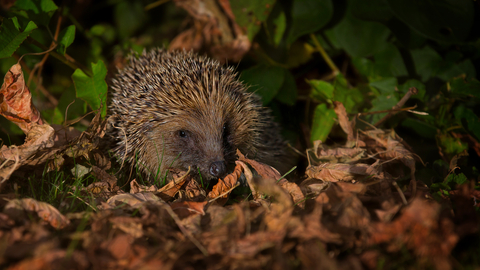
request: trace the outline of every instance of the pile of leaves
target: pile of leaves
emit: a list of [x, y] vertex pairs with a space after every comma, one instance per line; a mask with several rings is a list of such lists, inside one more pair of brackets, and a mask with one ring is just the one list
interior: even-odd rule
[[[320, 269], [436, 268], [443, 269], [478, 267], [480, 175], [478, 168], [480, 157], [480, 84], [475, 75], [480, 63], [479, 3], [468, 0], [440, 0], [433, 2], [410, 0], [298, 0], [226, 1], [204, 0], [140, 1], [84, 1], [18, 0], [1, 2], [0, 51], [0, 69], [5, 76], [0, 92], [0, 130], [0, 267], [7, 269], [86, 269], [113, 268], [177, 269], [194, 268], [223, 269]], [[199, 180], [193, 168], [188, 171], [170, 170], [167, 182], [151, 184], [134, 171], [126, 174], [101, 146], [106, 130], [108, 82], [117, 69], [125, 65], [125, 56], [132, 50], [139, 52], [150, 47], [194, 50], [226, 63], [236, 63], [240, 79], [258, 94], [285, 128], [285, 136], [298, 151], [299, 166], [295, 173], [281, 176], [275, 169], [238, 152], [235, 171], [211, 186]]]

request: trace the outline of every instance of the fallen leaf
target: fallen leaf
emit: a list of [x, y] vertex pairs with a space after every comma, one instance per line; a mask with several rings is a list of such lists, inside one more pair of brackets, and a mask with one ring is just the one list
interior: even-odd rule
[[5, 76], [4, 81], [0, 89], [0, 114], [2, 115], [19, 126], [25, 134], [28, 134], [32, 127], [38, 125], [42, 125], [45, 123], [41, 118], [40, 113], [32, 103], [30, 90], [28, 88], [25, 83], [24, 76], [20, 64], [17, 63], [11, 67]]
[[26, 198], [22, 199], [15, 199], [8, 202], [3, 211], [6, 214], [11, 217], [24, 217], [24, 211], [31, 211], [36, 212], [38, 216], [48, 223], [53, 227], [57, 229], [61, 229], [68, 225], [70, 222], [67, 218], [60, 213], [56, 208], [49, 204], [44, 202], [40, 202], [30, 198]]

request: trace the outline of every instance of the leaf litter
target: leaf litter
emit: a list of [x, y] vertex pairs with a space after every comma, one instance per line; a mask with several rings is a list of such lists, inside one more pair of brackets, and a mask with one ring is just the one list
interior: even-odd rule
[[[451, 253], [461, 239], [477, 232], [479, 224], [474, 205], [478, 206], [478, 191], [466, 184], [450, 192], [451, 198], [446, 207], [433, 200], [427, 190], [417, 188], [415, 165], [420, 160], [394, 131], [380, 129], [356, 130], [354, 120], [350, 120], [342, 103], [334, 103], [340, 126], [346, 135], [345, 145], [332, 147], [318, 141], [307, 152], [309, 163], [303, 179], [292, 182], [269, 166], [248, 158], [239, 152], [234, 171], [208, 190], [197, 182], [191, 173], [171, 170], [172, 180], [160, 189], [154, 185], [142, 185], [136, 180], [129, 181], [130, 193], [125, 192], [114, 175], [107, 173], [111, 166], [109, 159], [98, 148], [107, 124], [97, 113], [89, 128], [81, 134], [67, 127], [53, 128], [44, 122], [31, 102], [23, 99], [30, 96], [19, 67], [13, 66], [1, 88], [2, 101], [0, 113], [18, 124], [27, 135], [25, 145], [0, 148], [0, 267], [7, 269], [184, 269], [189, 268], [220, 269], [290, 269], [294, 268], [373, 269], [381, 267], [380, 262], [387, 262], [386, 269], [397, 266], [393, 258], [406, 252], [413, 258], [414, 268], [451, 269], [456, 265]], [[70, 197], [64, 197], [59, 206], [81, 201], [89, 206], [83, 211], [63, 213], [51, 204], [32, 198], [19, 198], [15, 192], [16, 180], [35, 170], [54, 171], [73, 166], [72, 161], [94, 160], [96, 165], [83, 164], [97, 180], [87, 185], [72, 187]], [[251, 192], [248, 196], [232, 192], [239, 186], [248, 186]], [[411, 183], [403, 189], [398, 186], [397, 180], [407, 178]]]

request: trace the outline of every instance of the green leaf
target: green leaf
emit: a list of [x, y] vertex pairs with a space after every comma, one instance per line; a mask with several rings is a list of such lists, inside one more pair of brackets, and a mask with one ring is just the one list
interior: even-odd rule
[[478, 116], [470, 109], [469, 109], [462, 105], [461, 105], [457, 107], [456, 106], [454, 113], [455, 118], [460, 121], [465, 130], [466, 130], [474, 136], [479, 142], [480, 140], [480, 121]]
[[135, 32], [143, 26], [147, 19], [147, 14], [146, 14], [142, 4], [140, 1], [121, 1], [115, 6], [114, 13], [115, 21], [117, 26], [119, 35], [123, 38], [131, 37]]
[[407, 76], [408, 74], [407, 70], [404, 63], [403, 59], [397, 47], [391, 43], [387, 43], [384, 49], [374, 54], [375, 69], [377, 70], [379, 75], [383, 77], [394, 77]]
[[330, 83], [325, 81], [319, 80], [308, 80], [307, 82], [312, 86], [311, 97], [320, 102], [333, 100], [334, 96], [334, 86]]
[[397, 79], [395, 78], [385, 78], [377, 81], [371, 82], [370, 81], [369, 85], [376, 88], [384, 95], [388, 95], [394, 93], [395, 89], [395, 88], [397, 85]]
[[285, 69], [279, 67], [275, 67], [263, 65], [258, 65], [246, 70], [241, 73], [240, 80], [241, 80], [250, 87], [249, 90], [256, 93], [261, 96], [264, 105], [268, 104], [277, 94], [284, 83], [284, 79]]
[[480, 98], [480, 82], [476, 79], [472, 79], [466, 80], [462, 78], [455, 78], [450, 81], [450, 89], [451, 87], [450, 93], [454, 95], [454, 96], [467, 97], [473, 97]]
[[334, 96], [334, 100], [343, 103], [344, 107], [348, 113], [355, 111], [355, 107], [364, 102], [363, 101], [363, 97], [361, 93], [358, 88], [353, 88], [349, 87], [346, 78], [342, 74], [338, 74], [334, 82], [334, 89], [335, 87]]
[[429, 38], [442, 42], [458, 42], [467, 38], [472, 28], [474, 17], [474, 2], [470, 0], [441, 0], [429, 1], [407, 0], [386, 0], [386, 2], [397, 17], [416, 31]]
[[63, 55], [67, 52], [66, 51], [67, 47], [71, 45], [73, 42], [75, 38], [75, 27], [76, 26], [72, 25], [64, 29], [60, 34], [58, 40], [58, 46], [56, 51]]
[[347, 14], [343, 20], [335, 27], [324, 32], [332, 43], [335, 46], [340, 49], [344, 49], [351, 57], [366, 57], [382, 51], [385, 49], [387, 43], [387, 39], [391, 32], [387, 27], [380, 23], [374, 22], [363, 21], [355, 18], [351, 15]]
[[72, 78], [74, 82], [77, 95], [77, 97], [82, 99], [86, 102], [91, 106], [93, 110], [101, 109], [102, 117], [106, 116], [106, 107], [107, 85], [105, 81], [107, 70], [103, 62], [100, 61], [96, 64], [92, 63], [92, 67], [93, 77], [90, 77], [83, 72], [82, 70], [78, 69], [73, 73]]
[[318, 140], [325, 141], [327, 138], [335, 122], [337, 117], [333, 109], [329, 109], [325, 103], [324, 103], [317, 106], [314, 111], [312, 127], [311, 134], [311, 142]]
[[30, 20], [27, 25], [23, 31], [22, 31], [17, 19], [18, 18], [14, 17], [10, 19], [4, 19], [0, 29], [0, 58], [4, 58], [12, 56], [12, 55], [24, 40], [30, 35], [33, 30], [37, 28], [36, 24]]
[[58, 8], [52, 0], [17, 0], [15, 4], [14, 10], [21, 14], [27, 18], [39, 24], [47, 27], [49, 23], [50, 19], [54, 12]]
[[275, 0], [230, 0], [230, 5], [233, 13], [234, 13], [236, 21], [239, 25], [247, 30], [246, 32], [249, 40], [253, 40], [253, 38], [257, 33], [260, 29], [263, 22], [266, 21], [275, 3]]
[[273, 39], [274, 39], [274, 44], [278, 46], [279, 45], [281, 41], [283, 36], [286, 29], [286, 16], [284, 12], [280, 12], [277, 18], [273, 19], [273, 23], [275, 27]]
[[394, 16], [390, 8], [385, 2], [384, 0], [367, 0], [369, 1], [361, 0], [350, 0], [352, 13], [357, 18], [363, 20], [383, 22], [387, 22]]
[[450, 173], [445, 180], [445, 183], [448, 184], [460, 185], [468, 182], [468, 180], [466, 176], [462, 173], [458, 174], [458, 175], [454, 173]]
[[292, 25], [291, 30], [287, 39], [287, 43], [291, 44], [299, 37], [306, 34], [314, 32], [320, 29], [328, 23], [332, 17], [333, 13], [333, 5], [331, 0], [294, 0], [293, 2], [291, 18], [292, 18]]
[[424, 138], [431, 139], [433, 139], [437, 133], [437, 127], [434, 126], [427, 123], [423, 121], [411, 118], [406, 118], [403, 122], [402, 120], [401, 126], [404, 127], [408, 128], [420, 136]]
[[443, 60], [439, 54], [434, 50], [427, 46], [423, 47], [425, 48], [413, 50], [411, 52], [417, 74], [421, 76], [422, 82], [425, 82], [432, 77], [436, 76], [440, 68], [443, 64]]
[[[374, 87], [380, 91], [380, 95], [373, 100], [372, 101], [372, 108], [368, 111], [378, 111], [389, 110], [398, 103], [399, 100], [395, 94], [395, 88], [397, 85], [397, 78], [386, 78], [369, 84]], [[370, 119], [371, 123], [374, 123], [381, 119], [386, 113], [376, 114], [372, 115]]]
[[334, 101], [338, 101], [344, 104], [347, 112], [352, 112], [356, 106], [363, 102], [363, 97], [359, 89], [355, 88], [349, 88], [346, 80], [340, 73], [336, 78], [333, 84], [323, 81], [319, 80], [311, 80], [307, 82], [312, 86], [311, 95], [312, 98], [318, 101], [331, 103]]
[[438, 136], [441, 148], [443, 149], [446, 154], [453, 156], [458, 154], [462, 152], [467, 149], [468, 149], [468, 144], [463, 142], [458, 138], [453, 137], [448, 134], [440, 134]]
[[293, 105], [296, 103], [297, 97], [297, 90], [295, 80], [292, 74], [288, 70], [284, 69], [284, 79], [283, 83], [276, 96], [276, 99], [283, 103], [284, 103], [288, 105]]

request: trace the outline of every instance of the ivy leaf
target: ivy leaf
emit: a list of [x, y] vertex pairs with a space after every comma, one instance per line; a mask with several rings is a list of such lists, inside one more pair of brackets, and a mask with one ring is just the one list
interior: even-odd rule
[[294, 0], [292, 8], [292, 25], [291, 30], [287, 39], [287, 43], [291, 44], [299, 37], [306, 34], [314, 32], [320, 29], [324, 26], [329, 22], [333, 15], [333, 5], [331, 0]]
[[249, 39], [252, 40], [259, 30], [263, 22], [266, 21], [275, 3], [275, 0], [230, 0], [231, 9], [234, 14], [236, 19], [236, 23], [240, 26], [246, 29], [246, 33]]
[[67, 52], [66, 51], [67, 47], [71, 45], [73, 42], [75, 38], [75, 27], [76, 26], [72, 25], [64, 29], [60, 34], [58, 40], [58, 46], [56, 51], [63, 55]]
[[474, 21], [475, 5], [473, 1], [469, 0], [441, 0], [429, 1], [407, 0], [386, 0], [386, 2], [397, 17], [416, 31], [429, 38], [442, 42], [458, 42], [466, 39], [470, 32]]
[[101, 114], [103, 118], [106, 114], [106, 102], [107, 90], [108, 88], [105, 79], [107, 73], [107, 69], [102, 61], [95, 63], [97, 64], [92, 63], [92, 68], [93, 76], [91, 77], [85, 74], [82, 70], [78, 69], [73, 73], [72, 78], [74, 82], [77, 97], [82, 99], [86, 102], [91, 106], [93, 110], [101, 109]]
[[327, 138], [336, 120], [337, 116], [333, 109], [329, 109], [325, 103], [318, 105], [315, 109], [313, 119], [311, 134], [311, 142], [318, 140], [325, 141]]
[[4, 58], [12, 56], [12, 55], [24, 40], [31, 34], [33, 30], [37, 28], [37, 26], [34, 22], [30, 21], [27, 25], [23, 31], [22, 31], [17, 18], [15, 17], [9, 19], [4, 19], [3, 23], [0, 29], [0, 58]]
[[261, 96], [264, 105], [268, 104], [277, 94], [281, 88], [284, 82], [285, 69], [279, 67], [275, 67], [263, 65], [258, 65], [246, 70], [241, 73], [240, 79], [245, 83], [250, 86], [249, 90], [256, 93]]
[[38, 23], [39, 24], [47, 27], [49, 23], [50, 19], [54, 12], [58, 8], [52, 0], [19, 0], [15, 2], [14, 11], [29, 19]]

